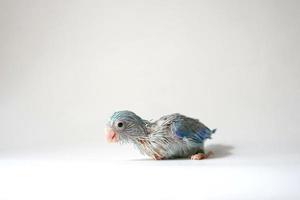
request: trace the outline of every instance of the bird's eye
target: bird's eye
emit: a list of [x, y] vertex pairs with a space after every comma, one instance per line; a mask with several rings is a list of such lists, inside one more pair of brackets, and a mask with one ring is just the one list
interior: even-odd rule
[[123, 122], [118, 122], [117, 125], [120, 129], [121, 128], [124, 126]]

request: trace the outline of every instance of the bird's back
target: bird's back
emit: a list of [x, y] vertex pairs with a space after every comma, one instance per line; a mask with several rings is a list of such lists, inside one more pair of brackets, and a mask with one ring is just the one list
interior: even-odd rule
[[190, 118], [180, 114], [177, 113], [164, 116], [149, 125], [149, 141], [153, 148], [157, 150], [162, 157], [169, 158], [182, 157], [186, 157], [198, 152], [203, 152], [203, 144], [205, 139], [210, 138], [210, 135], [214, 132], [209, 129], [197, 119]]

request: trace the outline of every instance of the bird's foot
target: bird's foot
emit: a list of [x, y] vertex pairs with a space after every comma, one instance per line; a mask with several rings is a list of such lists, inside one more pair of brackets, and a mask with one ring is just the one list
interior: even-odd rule
[[155, 154], [152, 156], [153, 160], [162, 160], [164, 158], [156, 154]]
[[200, 160], [205, 159], [212, 155], [214, 153], [210, 151], [206, 154], [204, 153], [198, 153], [191, 156], [191, 160]]

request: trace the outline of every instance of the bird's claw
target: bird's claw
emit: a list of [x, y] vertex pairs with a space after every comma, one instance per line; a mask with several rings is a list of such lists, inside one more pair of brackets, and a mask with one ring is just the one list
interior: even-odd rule
[[205, 159], [212, 155], [213, 154], [210, 150], [207, 154], [203, 153], [198, 153], [191, 156], [191, 160], [200, 160]]

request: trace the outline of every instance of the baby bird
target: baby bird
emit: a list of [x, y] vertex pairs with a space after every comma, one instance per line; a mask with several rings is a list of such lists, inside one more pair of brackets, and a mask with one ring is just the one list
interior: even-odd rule
[[131, 111], [118, 111], [111, 116], [106, 129], [106, 138], [108, 142], [118, 142], [122, 143], [127, 142], [131, 142], [135, 144], [143, 155], [145, 154], [156, 160], [180, 158], [190, 158], [193, 160], [200, 160], [208, 157], [211, 152], [205, 154], [204, 149], [204, 141], [210, 137], [217, 130], [215, 129], [211, 130], [204, 125], [199, 120], [187, 117], [177, 113], [164, 116], [156, 121], [152, 122], [143, 119]]

